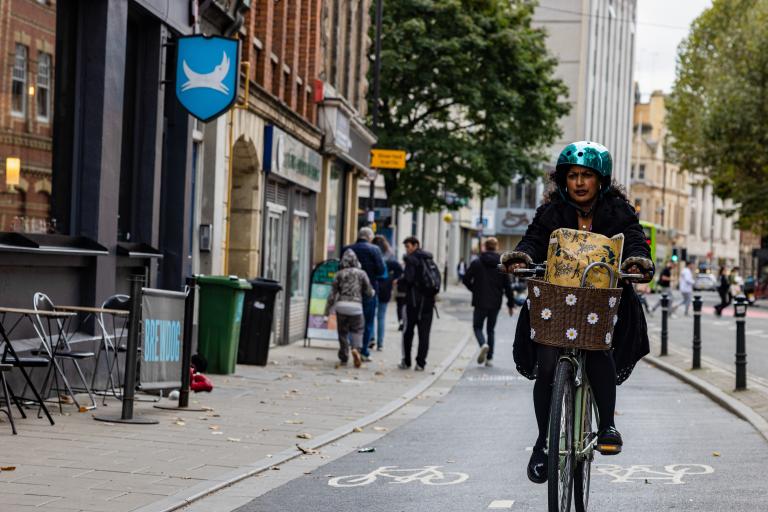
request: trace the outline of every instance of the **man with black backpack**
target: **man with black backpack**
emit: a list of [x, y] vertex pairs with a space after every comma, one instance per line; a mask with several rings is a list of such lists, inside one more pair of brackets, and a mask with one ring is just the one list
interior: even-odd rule
[[404, 240], [406, 252], [404, 273], [398, 282], [398, 289], [404, 288], [406, 294], [404, 312], [403, 349], [402, 360], [398, 367], [402, 369], [409, 369], [411, 365], [411, 358], [414, 330], [418, 328], [419, 341], [416, 358], [415, 371], [424, 371], [429, 345], [429, 339], [435, 301], [435, 297], [440, 290], [441, 282], [441, 275], [433, 259], [432, 254], [421, 249], [419, 240], [414, 237], [409, 237]]

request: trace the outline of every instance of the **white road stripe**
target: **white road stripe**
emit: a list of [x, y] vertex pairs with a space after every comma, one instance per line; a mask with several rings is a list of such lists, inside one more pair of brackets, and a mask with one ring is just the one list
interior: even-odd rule
[[514, 500], [496, 500], [491, 502], [487, 509], [511, 509], [514, 503]]

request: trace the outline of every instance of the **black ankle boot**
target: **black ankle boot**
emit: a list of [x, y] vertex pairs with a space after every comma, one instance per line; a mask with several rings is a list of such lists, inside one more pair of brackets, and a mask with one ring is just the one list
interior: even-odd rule
[[534, 447], [527, 468], [527, 477], [534, 483], [541, 484], [547, 482], [548, 464], [548, 458], [547, 454], [543, 448]]

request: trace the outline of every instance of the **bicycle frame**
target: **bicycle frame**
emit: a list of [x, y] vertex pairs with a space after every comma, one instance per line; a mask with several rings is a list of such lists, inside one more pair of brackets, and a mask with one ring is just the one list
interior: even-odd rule
[[[560, 356], [559, 361], [567, 360], [574, 369], [574, 411], [573, 434], [575, 457], [577, 463], [592, 457], [597, 443], [597, 438], [596, 436], [584, 446], [584, 420], [587, 413], [588, 400], [591, 390], [588, 379], [584, 370], [584, 354], [579, 349], [569, 349]], [[596, 424], [599, 423], [598, 411], [592, 402], [593, 412]]]

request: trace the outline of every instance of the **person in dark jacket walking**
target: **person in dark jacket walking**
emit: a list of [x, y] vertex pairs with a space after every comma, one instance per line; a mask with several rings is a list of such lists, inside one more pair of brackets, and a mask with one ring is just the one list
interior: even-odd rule
[[432, 260], [432, 254], [421, 249], [419, 240], [415, 237], [408, 237], [404, 241], [406, 251], [404, 275], [398, 280], [398, 289], [402, 288], [405, 292], [404, 325], [402, 344], [402, 361], [397, 367], [404, 370], [410, 368], [413, 338], [415, 329], [418, 328], [418, 345], [415, 370], [420, 372], [425, 369], [429, 346], [429, 339], [435, 303], [435, 296], [425, 292], [421, 278], [427, 260]]
[[377, 298], [376, 325], [376, 351], [382, 351], [384, 342], [387, 308], [392, 296], [393, 287], [393, 283], [399, 279], [403, 274], [403, 270], [386, 238], [380, 235], [376, 235], [373, 240], [373, 244], [379, 247], [383, 255], [387, 272], [387, 279], [380, 280]]
[[[551, 176], [554, 186], [545, 203], [539, 207], [533, 220], [515, 251], [502, 255], [502, 266], [508, 271], [546, 260], [551, 233], [558, 228], [578, 229], [598, 233], [611, 238], [621, 232], [624, 236], [621, 269], [627, 273], [644, 275], [644, 283], [651, 279], [655, 270], [645, 236], [636, 213], [619, 187], [611, 181], [612, 163], [609, 151], [602, 145], [587, 140], [567, 145], [560, 154], [555, 172]], [[636, 363], [649, 352], [647, 326], [640, 302], [631, 283], [623, 283], [619, 309], [613, 335], [612, 349], [604, 351], [586, 351], [586, 369], [599, 413], [597, 449], [606, 454], [620, 453], [623, 441], [614, 424], [616, 386], [628, 378]], [[547, 479], [547, 455], [545, 451], [553, 380], [560, 352], [558, 348], [536, 343], [531, 339], [530, 317], [527, 305], [522, 308], [518, 321], [513, 350], [518, 371], [527, 378], [536, 380], [534, 387], [534, 407], [538, 428], [538, 435], [528, 466], [528, 478], [535, 483], [544, 483]]]
[[[378, 291], [380, 281], [387, 278], [386, 268], [381, 251], [377, 246], [371, 243], [374, 235], [372, 230], [366, 226], [359, 230], [357, 242], [342, 249], [342, 255], [349, 249], [354, 251], [374, 290]], [[375, 294], [373, 297], [363, 297], [363, 310], [365, 322], [361, 353], [362, 361], [370, 361], [369, 343], [373, 336], [374, 325], [376, 313], [377, 298]]]
[[730, 282], [724, 266], [721, 266], [719, 270], [719, 282], [717, 290], [721, 300], [721, 303], [716, 305], [714, 309], [717, 316], [721, 316], [723, 310], [731, 303], [731, 297], [729, 292], [730, 288]]
[[[473, 320], [473, 327], [480, 349], [477, 358], [478, 364], [484, 364], [488, 367], [492, 366], [495, 342], [495, 326], [502, 303], [502, 295], [506, 295], [509, 315], [513, 315], [514, 297], [509, 276], [498, 271], [501, 256], [497, 253], [498, 241], [492, 237], [485, 240], [483, 246], [485, 251], [480, 254], [479, 258], [471, 263], [462, 281], [465, 286], [472, 292]], [[486, 324], [487, 340], [483, 333], [483, 328]]]

